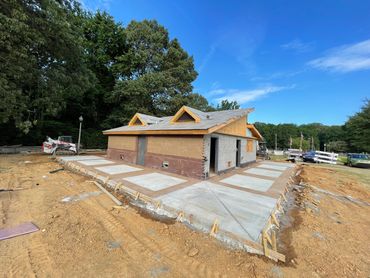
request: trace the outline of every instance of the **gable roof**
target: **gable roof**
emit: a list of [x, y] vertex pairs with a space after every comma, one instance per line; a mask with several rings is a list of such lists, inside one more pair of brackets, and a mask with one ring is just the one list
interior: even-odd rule
[[[154, 134], [158, 133], [177, 134], [205, 134], [213, 132], [236, 120], [241, 118], [254, 111], [254, 108], [232, 110], [228, 110], [209, 112], [204, 112], [184, 105], [174, 116], [162, 117], [156, 117], [137, 113], [142, 121], [146, 121], [147, 125], [136, 125], [130, 126], [128, 125], [103, 131], [103, 133], [107, 135], [122, 134]], [[174, 122], [176, 115], [181, 111], [186, 111], [192, 116], [199, 118], [199, 121], [189, 122]]]
[[253, 124], [248, 124], [246, 125], [247, 127], [251, 132], [254, 137], [261, 141], [263, 141], [263, 137], [257, 129]]

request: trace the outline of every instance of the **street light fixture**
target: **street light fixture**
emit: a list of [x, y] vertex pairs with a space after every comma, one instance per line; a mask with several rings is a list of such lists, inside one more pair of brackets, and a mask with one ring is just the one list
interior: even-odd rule
[[79, 126], [79, 131], [78, 142], [77, 153], [79, 156], [80, 148], [81, 132], [83, 119], [82, 114], [79, 118], [80, 125]]

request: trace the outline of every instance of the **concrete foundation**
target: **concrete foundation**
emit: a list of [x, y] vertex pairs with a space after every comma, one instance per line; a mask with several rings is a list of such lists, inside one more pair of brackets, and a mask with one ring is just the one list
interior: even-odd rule
[[80, 163], [87, 166], [98, 165], [112, 164], [115, 162], [103, 159], [94, 159], [92, 160], [87, 160], [79, 161], [79, 163]]
[[[263, 254], [263, 250], [261, 243], [261, 234], [265, 227], [271, 223], [270, 216], [275, 211], [287, 184], [289, 177], [293, 174], [292, 165], [283, 163], [281, 164], [265, 163], [250, 165], [248, 170], [240, 169], [234, 170], [223, 178], [218, 176], [210, 178], [209, 182], [185, 178], [181, 176], [147, 168], [124, 164], [116, 161], [111, 161], [118, 164], [103, 166], [83, 165], [82, 162], [102, 158], [91, 157], [80, 157], [73, 162], [63, 157], [57, 158], [63, 163], [69, 162], [68, 166], [77, 164], [84, 169], [83, 173], [91, 176], [102, 182], [107, 182], [106, 186], [113, 188], [118, 184], [123, 184], [124, 187], [120, 188], [120, 192], [134, 196], [145, 196], [146, 207], [156, 213], [173, 217], [179, 216], [177, 220], [186, 222], [196, 229], [209, 233], [214, 223], [218, 224], [219, 230], [216, 237], [221, 240], [235, 247], [240, 245], [245, 249], [245, 239], [252, 248], [247, 250]], [[281, 254], [270, 249], [269, 254], [281, 258]], [[274, 169], [264, 169], [270, 166]]]
[[229, 177], [225, 179], [220, 180], [220, 182], [244, 188], [253, 189], [253, 190], [265, 192], [272, 186], [273, 182], [272, 180], [263, 179], [259, 178], [236, 174]]
[[125, 178], [122, 180], [128, 181], [137, 185], [144, 187], [153, 191], [157, 191], [160, 190], [179, 184], [186, 182], [186, 180], [181, 179], [174, 177], [158, 173], [149, 173], [151, 174], [147, 174], [130, 177]]
[[273, 171], [264, 169], [254, 168], [250, 168], [252, 169], [245, 170], [244, 173], [257, 175], [269, 177], [273, 177], [276, 178], [280, 176], [281, 174], [281, 172], [277, 171]]
[[112, 175], [128, 173], [138, 171], [142, 171], [143, 169], [138, 168], [129, 166], [127, 165], [115, 165], [113, 166], [95, 167], [95, 169], [96, 169], [107, 174]]

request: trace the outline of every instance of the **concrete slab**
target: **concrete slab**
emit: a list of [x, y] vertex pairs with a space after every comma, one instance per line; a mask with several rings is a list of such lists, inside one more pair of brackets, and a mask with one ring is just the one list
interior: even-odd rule
[[99, 165], [112, 164], [115, 162], [103, 159], [92, 159], [94, 160], [90, 160], [76, 161], [84, 165], [88, 166]]
[[139, 168], [138, 168], [122, 164], [120, 165], [107, 166], [99, 167], [95, 167], [95, 169], [96, 169], [110, 175], [121, 174], [137, 171], [139, 171], [144, 170]]
[[204, 181], [182, 189], [156, 198], [162, 201], [162, 203], [179, 211], [184, 211], [186, 215], [191, 215], [195, 225], [210, 229], [215, 219], [218, 219], [219, 223], [220, 229], [232, 233], [249, 240], [258, 241], [261, 231], [266, 223], [275, 204], [276, 200], [272, 198], [235, 189]]
[[151, 190], [156, 191], [164, 189], [182, 183], [186, 182], [186, 180], [158, 173], [149, 173], [151, 174], [147, 174], [130, 177], [124, 178], [122, 179], [132, 183]]
[[249, 169], [244, 171], [244, 173], [251, 174], [259, 175], [263, 176], [276, 178], [280, 176], [282, 173], [277, 171], [273, 171], [260, 168], [251, 168]]
[[252, 189], [258, 191], [265, 192], [272, 186], [273, 182], [274, 181], [253, 177], [242, 175], [236, 174], [219, 181], [221, 182], [232, 185], [245, 188]]
[[289, 167], [284, 166], [281, 166], [269, 164], [264, 163], [257, 166], [259, 168], [271, 169], [273, 170], [284, 171]]
[[86, 160], [97, 159], [101, 159], [103, 158], [98, 156], [94, 156], [90, 155], [92, 156], [64, 156], [58, 157], [62, 160], [67, 162], [70, 161], [79, 161]]

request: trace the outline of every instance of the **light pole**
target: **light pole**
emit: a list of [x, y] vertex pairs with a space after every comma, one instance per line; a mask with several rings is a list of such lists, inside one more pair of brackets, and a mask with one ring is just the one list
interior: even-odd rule
[[80, 125], [79, 126], [79, 131], [78, 142], [77, 153], [79, 156], [80, 148], [81, 132], [83, 119], [82, 114], [79, 118]]

